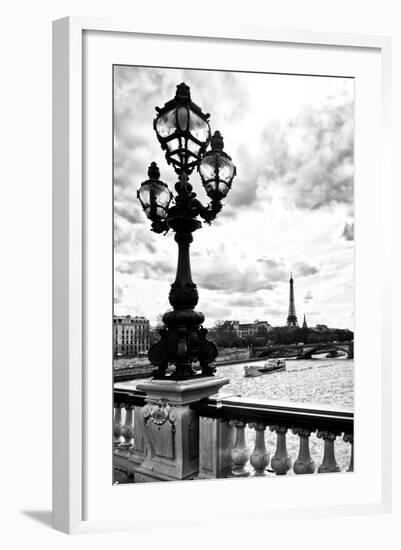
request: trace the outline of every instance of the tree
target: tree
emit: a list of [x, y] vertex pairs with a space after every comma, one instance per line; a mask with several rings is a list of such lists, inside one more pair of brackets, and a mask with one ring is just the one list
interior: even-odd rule
[[259, 337], [267, 337], [268, 333], [268, 330], [266, 326], [267, 325], [259, 324], [257, 328], [257, 331], [256, 336]]
[[243, 345], [242, 341], [237, 334], [233, 328], [232, 323], [225, 321], [217, 321], [212, 329], [210, 329], [209, 334], [210, 339], [219, 347], [240, 347]]

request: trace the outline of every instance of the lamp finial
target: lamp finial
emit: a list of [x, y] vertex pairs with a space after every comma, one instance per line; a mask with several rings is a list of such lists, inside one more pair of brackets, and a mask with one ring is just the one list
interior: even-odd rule
[[223, 137], [219, 131], [215, 131], [211, 139], [211, 147], [213, 151], [223, 151], [224, 147], [224, 144]]
[[191, 97], [190, 92], [190, 87], [183, 82], [178, 85], [177, 86], [176, 95], [176, 99], [183, 102], [190, 101]]
[[153, 161], [150, 165], [148, 171], [148, 175], [149, 179], [154, 179], [158, 180], [160, 177], [160, 171], [156, 163], [156, 162]]

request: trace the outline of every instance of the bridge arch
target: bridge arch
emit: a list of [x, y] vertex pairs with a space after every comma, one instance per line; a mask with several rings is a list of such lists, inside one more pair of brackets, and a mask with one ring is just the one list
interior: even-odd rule
[[346, 354], [349, 359], [354, 359], [354, 344], [352, 340], [351, 342], [341, 342], [335, 343], [331, 342], [323, 343], [299, 344], [281, 345], [273, 346], [264, 349], [254, 350], [256, 357], [274, 357], [278, 356], [291, 357], [296, 357], [306, 359], [310, 358], [315, 354], [319, 353], [342, 352]]

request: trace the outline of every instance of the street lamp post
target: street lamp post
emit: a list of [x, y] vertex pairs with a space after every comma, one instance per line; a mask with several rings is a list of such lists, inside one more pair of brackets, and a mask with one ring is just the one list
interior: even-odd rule
[[[154, 129], [162, 148], [166, 153], [166, 159], [178, 176], [174, 196], [160, 179], [160, 173], [156, 163], [152, 162], [148, 171], [149, 179], [143, 182], [138, 192], [138, 198], [146, 215], [152, 223], [152, 230], [157, 233], [165, 233], [170, 229], [175, 232], [175, 239], [178, 245], [178, 259], [176, 277], [169, 294], [169, 300], [173, 310], [165, 313], [163, 317], [164, 328], [160, 330], [160, 340], [150, 348], [148, 355], [150, 362], [157, 367], [154, 378], [165, 378], [168, 365], [175, 365], [175, 370], [168, 378], [180, 380], [195, 376], [193, 365], [198, 360], [201, 367], [201, 376], [212, 376], [215, 370], [212, 365], [217, 356], [217, 346], [206, 338], [207, 331], [202, 325], [205, 315], [195, 310], [199, 298], [196, 284], [192, 281], [189, 250], [193, 232], [201, 228], [200, 218], [209, 225], [222, 209], [222, 199], [227, 195], [237, 171], [231, 159], [224, 151], [223, 137], [217, 131], [211, 136], [208, 114], [204, 114], [198, 106], [191, 101], [190, 89], [184, 82], [177, 86], [176, 96], [161, 108], [156, 108], [157, 116], [154, 122]], [[189, 175], [197, 169], [210, 202], [207, 206], [202, 206], [189, 182]]]

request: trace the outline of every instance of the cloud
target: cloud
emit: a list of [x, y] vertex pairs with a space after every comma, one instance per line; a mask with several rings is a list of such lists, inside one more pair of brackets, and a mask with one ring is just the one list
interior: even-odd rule
[[227, 299], [227, 303], [232, 306], [238, 306], [250, 308], [253, 307], [259, 307], [263, 305], [263, 301], [260, 297], [250, 296], [246, 295], [248, 296], [238, 296], [231, 298]]
[[222, 319], [230, 318], [232, 311], [230, 307], [217, 305], [203, 302], [202, 307], [202, 312], [207, 319], [213, 318]]
[[286, 200], [301, 209], [314, 209], [330, 206], [337, 203], [351, 204], [353, 200], [353, 101], [349, 96], [345, 96], [335, 101], [329, 99], [318, 109], [310, 105], [305, 107], [301, 113], [289, 122], [272, 124], [264, 131], [261, 157], [264, 161], [264, 171], [268, 185], [286, 188]]
[[347, 241], [353, 241], [354, 239], [354, 223], [352, 222], [345, 222], [343, 231], [342, 236]]
[[[238, 79], [234, 73], [221, 71], [210, 71], [178, 70], [174, 73], [176, 77], [175, 83], [184, 81], [190, 86], [192, 100], [201, 107], [204, 112], [208, 112], [213, 114], [213, 130], [217, 129], [222, 131], [224, 136], [224, 129], [228, 122], [240, 122], [250, 109], [249, 95], [249, 91], [242, 81]], [[163, 90], [163, 97], [165, 100], [175, 95], [175, 85], [174, 90], [170, 95]], [[219, 106], [218, 111], [215, 105]]]
[[267, 307], [264, 309], [264, 313], [269, 316], [276, 316], [286, 318], [287, 314], [288, 305], [284, 306], [282, 307], [284, 308], [272, 307]]
[[304, 296], [304, 303], [308, 303], [313, 299], [313, 295], [311, 291], [307, 291]]
[[306, 277], [318, 273], [318, 269], [314, 266], [307, 264], [306, 262], [300, 261], [301, 262], [296, 262], [293, 267], [294, 271], [294, 275], [298, 277]]
[[[350, 240], [352, 219], [353, 155], [353, 85], [350, 79], [316, 78], [285, 75], [258, 75], [191, 70], [120, 67], [115, 69], [114, 140], [114, 162], [115, 282], [123, 290], [116, 295], [121, 311], [134, 313], [140, 310], [152, 319], [167, 306], [168, 285], [173, 281], [177, 254], [172, 232], [163, 238], [151, 232], [149, 222], [141, 210], [136, 194], [141, 182], [147, 179], [147, 168], [154, 159], [160, 167], [162, 180], [172, 189], [176, 179], [174, 171], [167, 164], [153, 129], [154, 108], [174, 96], [176, 84], [184, 80], [190, 85], [193, 99], [205, 112], [211, 112], [211, 128], [223, 132], [226, 152], [232, 156], [238, 172], [222, 212], [211, 227], [199, 232], [191, 250], [192, 272], [200, 291], [201, 300], [206, 299], [206, 316], [212, 319], [237, 318], [262, 318], [265, 313], [272, 321], [285, 322], [288, 305], [288, 279], [292, 268], [296, 282], [296, 296], [303, 297], [308, 288], [313, 288], [315, 309], [327, 312], [329, 304], [339, 317], [353, 307], [348, 294], [334, 300], [330, 298], [332, 290], [352, 280], [352, 244], [341, 239]], [[207, 202], [198, 174], [193, 173], [191, 181], [201, 202]]]
[[128, 247], [131, 242], [132, 236], [132, 232], [122, 227], [117, 218], [114, 218], [114, 253], [117, 254], [127, 252]]
[[229, 200], [227, 200], [227, 210], [226, 215], [234, 211], [235, 213], [237, 208], [245, 208], [257, 202], [257, 192], [258, 184], [257, 180], [259, 176], [259, 166], [246, 144], [245, 144], [235, 153], [235, 163], [237, 167], [237, 174], [233, 181], [229, 196]]
[[273, 259], [265, 258], [261, 258], [257, 260], [257, 261], [262, 268], [267, 278], [271, 282], [281, 282], [285, 281], [289, 279], [288, 271], [285, 265], [283, 260], [278, 261]]
[[[194, 270], [198, 284], [201, 288], [229, 292], [235, 292], [247, 294], [263, 290], [274, 290], [279, 282], [287, 281], [289, 277], [289, 272], [283, 260], [276, 260], [268, 258], [260, 258], [254, 262], [244, 258], [239, 261], [235, 262], [230, 254], [225, 251], [224, 245], [221, 245], [218, 251], [208, 252], [207, 260], [200, 258], [194, 258]], [[235, 297], [230, 299], [230, 304], [235, 305], [234, 303], [237, 299], [237, 306], [242, 299], [245, 307], [245, 302], [249, 301], [249, 297], [244, 296], [240, 299]]]
[[114, 206], [114, 214], [116, 217], [120, 216], [132, 224], [142, 224], [146, 223], [146, 218], [140, 207], [134, 203], [128, 203], [128, 201], [122, 202], [115, 201]]
[[113, 300], [114, 304], [120, 304], [122, 301], [122, 297], [123, 293], [122, 288], [118, 285], [116, 285], [114, 289], [114, 293]]
[[154, 279], [170, 281], [170, 276], [174, 274], [175, 268], [173, 264], [168, 260], [141, 260], [126, 261], [116, 266], [116, 271], [122, 274], [126, 274], [130, 275], [135, 274], [139, 274], [146, 279]]
[[197, 278], [199, 283], [199, 287], [210, 290], [221, 290], [227, 292], [253, 292], [265, 289], [270, 290], [274, 289], [274, 285], [268, 282], [265, 277], [259, 274], [255, 274], [255, 271], [250, 267], [240, 269], [232, 265], [223, 266], [220, 262], [210, 267], [202, 272], [197, 271]]
[[[241, 305], [245, 307], [249, 304], [258, 307], [258, 298], [251, 298], [246, 294], [264, 290], [274, 290], [278, 283], [288, 282], [290, 276], [288, 267], [282, 259], [278, 260], [264, 257], [257, 259], [256, 262], [244, 259], [235, 263], [222, 244], [217, 252], [209, 252], [207, 259], [200, 257], [195, 257], [193, 263], [197, 281], [201, 288], [212, 290], [243, 293], [242, 297], [232, 297], [227, 300], [230, 305]], [[305, 277], [318, 273], [317, 268], [305, 262], [295, 262], [294, 267], [294, 276]]]
[[160, 237], [150, 231], [150, 228], [145, 226], [141, 227], [135, 226], [135, 231], [121, 216], [116, 216], [114, 220], [114, 248], [115, 254], [130, 254], [133, 250], [137, 254], [144, 252], [152, 254], [156, 254], [158, 251], [158, 244], [160, 247]]

